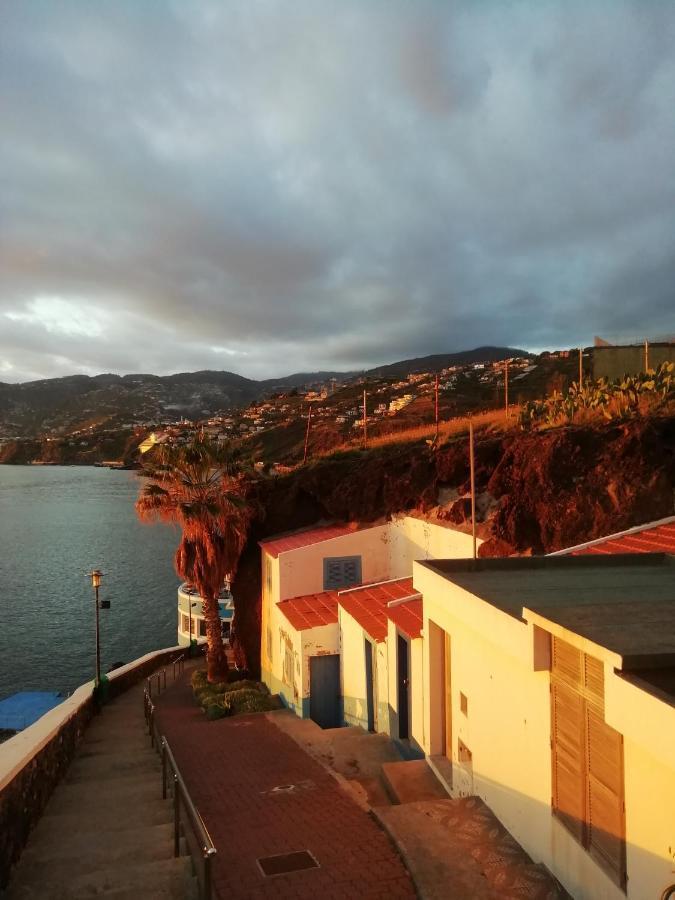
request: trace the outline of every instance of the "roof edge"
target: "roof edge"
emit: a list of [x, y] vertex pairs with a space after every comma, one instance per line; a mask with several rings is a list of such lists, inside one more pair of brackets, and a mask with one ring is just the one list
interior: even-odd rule
[[546, 554], [549, 557], [563, 556], [568, 555], [580, 550], [595, 546], [601, 545], [610, 541], [634, 534], [638, 534], [647, 530], [669, 524], [675, 523], [675, 516], [670, 516], [665, 518], [646, 523], [609, 535]]

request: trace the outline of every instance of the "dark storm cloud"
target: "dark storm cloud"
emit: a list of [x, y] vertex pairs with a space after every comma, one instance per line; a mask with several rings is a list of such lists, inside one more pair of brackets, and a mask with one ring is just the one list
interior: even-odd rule
[[0, 152], [0, 380], [16, 381], [79, 371], [173, 371], [219, 367], [258, 377], [314, 368], [360, 368], [403, 357], [493, 343], [538, 347], [590, 342], [594, 333], [631, 336], [675, 332], [673, 269], [675, 254], [675, 9], [670, 4], [595, 0], [591, 3], [287, 3], [278, 2], [97, 4], [29, 1], [4, 7], [0, 32], [0, 79], [3, 137]]

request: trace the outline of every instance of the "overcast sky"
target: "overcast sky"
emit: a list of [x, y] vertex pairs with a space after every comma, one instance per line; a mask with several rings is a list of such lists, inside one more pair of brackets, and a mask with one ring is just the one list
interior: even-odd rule
[[590, 344], [595, 334], [630, 338], [675, 333], [675, 3], [660, 0], [559, 2], [439, 2], [380, 0], [265, 0], [82, 2], [7, 0], [0, 7], [0, 380], [12, 382], [82, 372], [172, 372], [214, 368], [258, 378], [316, 369], [359, 369], [398, 359], [492, 344], [537, 348]]

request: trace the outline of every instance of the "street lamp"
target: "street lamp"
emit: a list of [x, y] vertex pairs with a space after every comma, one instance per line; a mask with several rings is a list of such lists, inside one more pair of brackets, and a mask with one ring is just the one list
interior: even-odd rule
[[100, 570], [95, 569], [87, 575], [91, 578], [92, 586], [94, 590], [95, 602], [95, 630], [96, 652], [96, 666], [95, 685], [97, 689], [100, 684], [100, 646], [99, 623], [99, 609], [110, 609], [110, 601], [104, 600], [99, 602], [99, 591], [101, 579], [104, 575]]

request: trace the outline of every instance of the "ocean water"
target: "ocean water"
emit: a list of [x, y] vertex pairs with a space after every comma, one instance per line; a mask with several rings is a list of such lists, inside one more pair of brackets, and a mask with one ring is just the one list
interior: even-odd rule
[[95, 612], [92, 586], [85, 574], [95, 567], [106, 573], [100, 591], [101, 599], [111, 600], [111, 610], [100, 610], [102, 673], [114, 662], [127, 662], [151, 650], [176, 644], [178, 579], [173, 568], [173, 554], [179, 539], [179, 531], [171, 526], [139, 523], [133, 505], [143, 481], [134, 472], [88, 467], [0, 466], [0, 699], [19, 690], [71, 690], [95, 676]]

